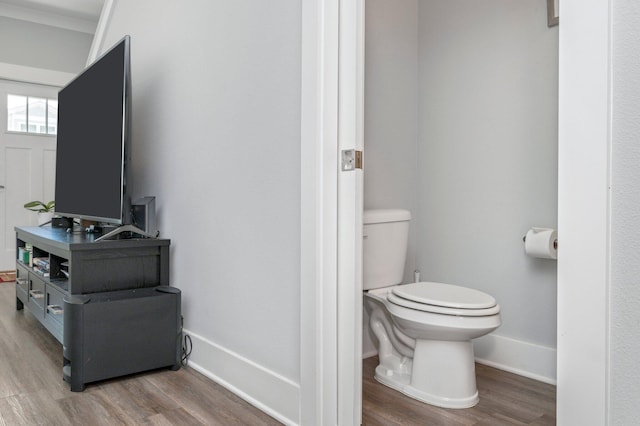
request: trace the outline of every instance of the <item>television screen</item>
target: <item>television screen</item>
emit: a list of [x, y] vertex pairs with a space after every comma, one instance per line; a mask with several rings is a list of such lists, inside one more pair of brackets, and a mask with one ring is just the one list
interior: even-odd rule
[[116, 224], [130, 224], [130, 203], [127, 188], [127, 156], [129, 151], [130, 79], [129, 40], [127, 36], [112, 48], [59, 92], [58, 103], [58, 123], [55, 190], [56, 214]]

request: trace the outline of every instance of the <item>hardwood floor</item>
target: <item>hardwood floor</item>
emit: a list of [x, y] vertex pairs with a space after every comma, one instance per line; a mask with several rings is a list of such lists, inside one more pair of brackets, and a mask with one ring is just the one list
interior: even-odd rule
[[[280, 425], [277, 421], [189, 367], [176, 371], [160, 370], [91, 384], [81, 393], [70, 392], [68, 384], [61, 379], [62, 347], [29, 312], [15, 310], [15, 283], [0, 283], [0, 425], [240, 425]], [[378, 360], [374, 357], [363, 361], [363, 424], [368, 426], [421, 425], [437, 426], [480, 425], [492, 426], [507, 425], [555, 425], [555, 387], [481, 365], [476, 365], [480, 402], [475, 408], [461, 410], [447, 410], [420, 403], [376, 382], [372, 375]]]
[[0, 425], [244, 425], [280, 425], [280, 423], [217, 384], [190, 368], [183, 368], [178, 371], [161, 370], [90, 384], [84, 392], [74, 393], [69, 390], [69, 385], [62, 380], [62, 347], [29, 312], [15, 310], [15, 282], [0, 283]]
[[377, 382], [374, 378], [374, 370], [378, 363], [377, 356], [363, 360], [363, 424], [367, 426], [421, 425], [438, 426], [478, 425], [487, 426], [514, 425], [555, 425], [556, 392], [553, 386], [476, 363], [476, 372], [480, 401], [475, 407], [459, 410], [443, 409], [416, 401]]

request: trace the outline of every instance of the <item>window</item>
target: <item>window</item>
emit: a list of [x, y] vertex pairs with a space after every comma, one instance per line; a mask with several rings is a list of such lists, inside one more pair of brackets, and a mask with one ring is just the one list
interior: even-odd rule
[[38, 134], [53, 135], [57, 134], [57, 118], [58, 100], [51, 99], [8, 94], [7, 97], [7, 130], [11, 132], [31, 133]]

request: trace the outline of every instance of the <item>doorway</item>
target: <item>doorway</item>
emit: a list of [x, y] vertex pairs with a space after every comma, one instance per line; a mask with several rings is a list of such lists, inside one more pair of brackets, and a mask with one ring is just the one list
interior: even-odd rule
[[[0, 80], [0, 242], [0, 271], [15, 269], [15, 226], [30, 226], [37, 225], [37, 213], [26, 210], [23, 206], [27, 202], [37, 200], [45, 202], [54, 200], [55, 160], [56, 138], [54, 134], [47, 134], [47, 129], [42, 130], [43, 123], [32, 124], [30, 130], [42, 133], [29, 133], [25, 124], [12, 130], [8, 125], [8, 95], [17, 95], [20, 99], [28, 97], [38, 101], [31, 106], [41, 108], [42, 105], [33, 106], [47, 99], [56, 99], [59, 88], [55, 87], [4, 80]], [[49, 127], [49, 132], [53, 133], [56, 129]]]
[[[414, 269], [421, 270], [420, 280], [450, 283], [487, 292], [499, 301], [504, 324], [491, 335], [475, 340], [476, 359], [486, 364], [548, 383], [556, 383], [556, 319], [557, 263], [553, 260], [530, 258], [524, 252], [522, 237], [533, 226], [557, 228], [558, 200], [558, 27], [548, 28], [545, 2], [414, 0], [402, 1], [366, 0], [365, 117], [365, 155], [364, 208], [402, 208], [412, 212], [409, 250], [404, 282], [412, 282]], [[365, 323], [365, 356], [375, 352], [375, 346], [369, 341]]]
[[[607, 321], [609, 284], [606, 273], [609, 263], [607, 239], [609, 201], [607, 189], [608, 163], [609, 87], [611, 18], [608, 2], [561, 2], [560, 64], [559, 149], [560, 153], [559, 212], [558, 226], [561, 236], [560, 267], [558, 273], [558, 423], [605, 424], [609, 389], [606, 380], [609, 368], [607, 355], [609, 351]], [[308, 420], [336, 419], [336, 349], [335, 342], [336, 300], [329, 297], [315, 297], [321, 290], [334, 289], [335, 243], [335, 206], [322, 204], [324, 193], [329, 201], [337, 199], [332, 192], [337, 149], [333, 138], [337, 113], [336, 64], [339, 14], [337, 0], [303, 2], [303, 96], [308, 101], [303, 106], [303, 139], [308, 156], [302, 157], [316, 168], [303, 177], [303, 191], [315, 202], [303, 201], [303, 214], [310, 226], [309, 233], [319, 237], [303, 241], [304, 266], [303, 281], [303, 329], [310, 338], [303, 340], [301, 393], [302, 423]], [[584, 239], [584, 230], [595, 232], [587, 244]], [[584, 347], [590, 348], [586, 358]], [[353, 406], [355, 400], [344, 403]], [[590, 48], [584, 49], [586, 39]], [[342, 33], [351, 37], [353, 32]]]

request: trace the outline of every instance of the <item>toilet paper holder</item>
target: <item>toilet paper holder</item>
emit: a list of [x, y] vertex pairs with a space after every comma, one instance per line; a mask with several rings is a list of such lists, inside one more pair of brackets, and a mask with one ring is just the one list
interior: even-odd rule
[[[554, 249], [558, 250], [558, 241], [559, 240], [555, 239], [553, 245]], [[523, 243], [526, 242], [526, 233], [522, 238]]]

